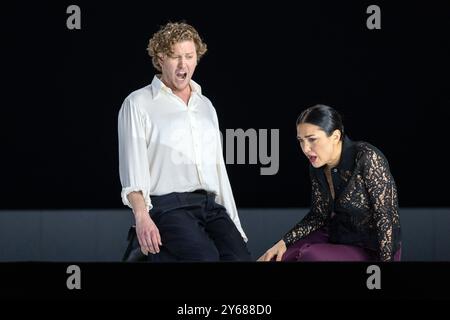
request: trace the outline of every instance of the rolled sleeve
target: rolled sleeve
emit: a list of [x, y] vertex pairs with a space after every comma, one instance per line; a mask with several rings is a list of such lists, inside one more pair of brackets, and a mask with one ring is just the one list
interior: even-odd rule
[[146, 138], [146, 126], [148, 126], [145, 116], [141, 113], [137, 106], [132, 102], [130, 98], [126, 98], [119, 112], [118, 119], [119, 158], [119, 171], [122, 188], [121, 196], [123, 204], [132, 207], [127, 198], [128, 194], [132, 192], [142, 192], [147, 209], [149, 211], [152, 207], [150, 196], [150, 178], [148, 154]]
[[144, 188], [146, 187], [141, 187], [136, 186], [132, 187], [123, 187], [122, 190], [121, 195], [123, 204], [131, 208], [132, 210], [132, 207], [127, 197], [129, 193], [136, 192], [141, 192], [143, 195], [145, 203], [146, 206], [148, 211], [152, 209], [153, 207], [149, 193], [148, 189]]

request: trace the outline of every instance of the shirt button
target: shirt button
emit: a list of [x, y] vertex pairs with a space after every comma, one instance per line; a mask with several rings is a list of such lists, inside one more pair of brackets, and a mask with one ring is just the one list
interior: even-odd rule
[[337, 168], [334, 168], [333, 171], [335, 173], [337, 173]]

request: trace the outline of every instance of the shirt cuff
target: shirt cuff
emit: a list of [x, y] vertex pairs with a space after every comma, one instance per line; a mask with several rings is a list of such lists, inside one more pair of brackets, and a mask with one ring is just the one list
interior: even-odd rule
[[293, 237], [291, 233], [292, 232], [289, 232], [285, 234], [282, 238], [282, 239], [285, 243], [285, 244], [287, 247], [291, 245], [294, 241], [293, 242]]
[[151, 202], [150, 195], [149, 191], [144, 188], [138, 187], [126, 187], [122, 189], [121, 195], [123, 204], [133, 209], [127, 197], [129, 193], [134, 192], [142, 192], [147, 210], [148, 213], [153, 207], [152, 203]]

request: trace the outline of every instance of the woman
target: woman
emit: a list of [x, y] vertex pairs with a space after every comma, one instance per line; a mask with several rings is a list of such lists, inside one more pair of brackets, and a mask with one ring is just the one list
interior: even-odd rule
[[278, 242], [257, 260], [260, 261], [399, 261], [401, 253], [400, 242], [401, 233], [399, 217], [396, 185], [390, 172], [387, 160], [378, 149], [366, 142], [354, 142], [344, 135], [344, 127], [339, 113], [333, 108], [323, 105], [317, 105], [303, 111], [297, 119], [297, 138], [303, 152], [310, 162], [310, 173], [312, 189], [312, 202], [310, 212]]

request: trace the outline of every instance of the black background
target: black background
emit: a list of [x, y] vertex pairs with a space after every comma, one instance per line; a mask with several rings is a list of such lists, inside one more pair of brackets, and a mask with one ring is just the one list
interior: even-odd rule
[[[227, 165], [228, 171], [238, 207], [293, 207], [309, 205], [310, 189], [306, 159], [300, 153], [296, 142], [295, 119], [301, 110], [316, 103], [330, 104], [343, 114], [346, 130], [352, 139], [368, 141], [381, 149], [388, 159], [399, 190], [400, 206], [450, 206], [446, 183], [448, 179], [448, 131], [450, 96], [449, 79], [449, 5], [437, 2], [344, 2], [320, 1], [296, 3], [292, 1], [252, 2], [212, 1], [203, 3], [186, 1], [60, 2], [37, 1], [3, 5], [1, 11], [1, 102], [2, 180], [0, 193], [2, 209], [73, 208], [121, 208], [117, 142], [117, 115], [123, 100], [130, 92], [149, 84], [155, 71], [146, 50], [148, 40], [165, 22], [184, 20], [197, 28], [209, 49], [197, 68], [194, 78], [216, 107], [222, 132], [226, 129], [280, 129], [280, 169], [275, 176], [260, 176], [260, 165]], [[66, 9], [72, 3], [81, 7], [81, 30], [68, 30]], [[368, 30], [366, 9], [372, 3], [381, 7], [381, 30]]]

